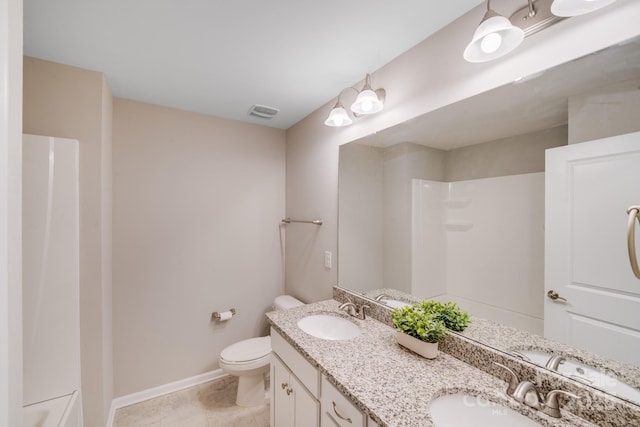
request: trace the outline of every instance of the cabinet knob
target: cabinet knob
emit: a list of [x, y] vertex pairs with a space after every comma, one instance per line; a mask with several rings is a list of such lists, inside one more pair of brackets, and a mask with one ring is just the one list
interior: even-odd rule
[[286, 395], [291, 395], [293, 393], [293, 389], [291, 388], [287, 388], [286, 393], [288, 394]]
[[284, 391], [285, 387], [286, 389], [288, 385], [287, 383], [283, 383], [282, 382], [281, 387]]

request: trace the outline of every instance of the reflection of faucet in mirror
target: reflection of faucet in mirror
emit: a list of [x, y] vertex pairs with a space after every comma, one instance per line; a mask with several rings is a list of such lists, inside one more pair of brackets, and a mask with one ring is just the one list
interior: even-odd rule
[[[512, 354], [521, 359], [557, 372], [562, 375], [573, 379], [583, 384], [598, 388], [613, 395], [627, 399], [634, 402], [640, 402], [640, 390], [633, 386], [634, 376], [624, 377], [616, 376], [609, 372], [603, 368], [598, 368], [579, 361], [570, 356], [539, 350], [532, 350], [519, 349], [508, 351]], [[640, 379], [635, 374], [635, 380]]]
[[564, 362], [566, 360], [564, 356], [558, 355], [552, 355], [547, 362], [546, 361], [545, 367], [552, 370], [557, 371], [560, 364]]

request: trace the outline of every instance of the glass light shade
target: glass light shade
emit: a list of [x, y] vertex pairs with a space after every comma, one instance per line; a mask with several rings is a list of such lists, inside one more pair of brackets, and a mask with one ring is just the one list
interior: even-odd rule
[[464, 51], [464, 59], [470, 62], [476, 63], [489, 61], [500, 57], [510, 52], [518, 46], [524, 40], [524, 31], [520, 28], [512, 25], [508, 19], [490, 10], [475, 32], [471, 41]]
[[363, 89], [358, 95], [354, 103], [350, 107], [353, 112], [357, 114], [362, 115], [375, 114], [383, 109], [383, 104], [380, 100], [377, 95], [373, 90], [369, 89]]
[[562, 17], [569, 17], [576, 16], [592, 12], [609, 5], [615, 2], [617, 0], [554, 0], [551, 6], [551, 11], [554, 15]]
[[341, 106], [335, 106], [331, 111], [328, 117], [325, 122], [325, 125], [332, 127], [338, 127], [347, 126], [352, 124], [352, 120], [349, 116], [346, 110]]

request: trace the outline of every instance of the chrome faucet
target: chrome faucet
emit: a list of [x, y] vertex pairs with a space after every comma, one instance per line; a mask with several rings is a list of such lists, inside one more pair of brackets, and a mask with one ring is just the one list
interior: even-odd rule
[[518, 384], [513, 394], [513, 398], [517, 401], [524, 404], [537, 410], [541, 410], [541, 405], [542, 397], [535, 384], [529, 381], [523, 381]]
[[345, 302], [339, 306], [339, 309], [346, 311], [349, 315], [353, 317], [357, 317], [357, 311], [358, 311], [357, 307], [354, 303], [350, 302]]
[[558, 400], [558, 395], [563, 395], [577, 399], [579, 399], [579, 396], [569, 392], [562, 390], [553, 390], [547, 393], [546, 400], [543, 405], [542, 412], [552, 417], [557, 418], [561, 417], [559, 401]]
[[366, 318], [366, 310], [370, 309], [370, 306], [366, 305], [367, 304], [362, 304], [359, 309], [358, 312], [359, 316], [360, 314], [360, 319], [365, 320]]
[[564, 356], [558, 355], [554, 355], [550, 357], [550, 358], [546, 363], [545, 367], [552, 370], [557, 371], [558, 368], [560, 364], [566, 360]]
[[383, 299], [390, 299], [392, 298], [388, 295], [383, 293], [375, 297], [375, 301], [381, 301]]
[[371, 308], [369, 305], [363, 304], [359, 307], [355, 304], [351, 302], [345, 302], [339, 306], [339, 309], [346, 311], [350, 316], [358, 318], [362, 320], [366, 320], [366, 310]]
[[530, 381], [519, 381], [517, 375], [508, 367], [495, 361], [494, 364], [503, 368], [511, 375], [507, 391], [507, 395], [511, 396], [517, 401], [542, 412], [552, 417], [557, 418], [561, 418], [560, 405], [558, 399], [559, 394], [574, 398], [579, 399], [579, 396], [563, 390], [553, 390], [548, 393], [545, 399], [534, 383]]
[[496, 365], [506, 370], [510, 375], [509, 384], [507, 389], [506, 394], [513, 397], [513, 395], [520, 381], [519, 381], [518, 377], [513, 370], [502, 364], [497, 362], [492, 362]]
[[529, 381], [523, 381], [518, 386], [513, 396], [515, 400], [528, 406], [541, 411], [547, 415], [556, 418], [561, 418], [560, 405], [558, 398], [559, 395], [563, 395], [574, 398], [579, 399], [579, 396], [563, 390], [553, 390], [546, 394], [546, 398], [544, 398], [535, 385]]

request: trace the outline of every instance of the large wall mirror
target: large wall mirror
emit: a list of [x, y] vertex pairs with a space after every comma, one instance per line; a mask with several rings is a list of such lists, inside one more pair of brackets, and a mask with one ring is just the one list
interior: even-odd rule
[[[340, 147], [339, 174], [339, 286], [392, 306], [428, 298], [454, 301], [473, 314], [475, 320], [464, 335], [529, 362], [550, 368], [640, 406], [640, 348], [630, 348], [620, 357], [596, 353], [544, 338], [545, 298], [545, 150], [640, 130], [640, 38], [636, 38], [440, 109]], [[516, 336], [530, 345], [514, 348], [512, 338]], [[640, 330], [640, 314], [635, 328]]]

